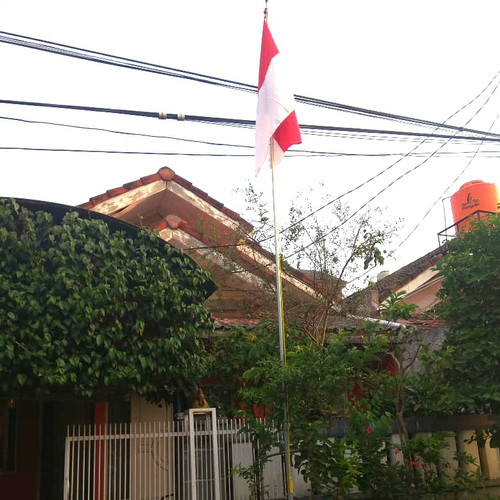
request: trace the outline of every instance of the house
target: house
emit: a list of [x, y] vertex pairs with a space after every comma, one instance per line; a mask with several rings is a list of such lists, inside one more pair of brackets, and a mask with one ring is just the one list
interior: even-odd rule
[[346, 299], [350, 310], [361, 316], [375, 318], [379, 316], [380, 307], [386, 302], [392, 292], [405, 292], [404, 298], [405, 302], [417, 305], [416, 314], [420, 316], [429, 311], [437, 304], [436, 294], [440, 287], [441, 278], [435, 268], [436, 263], [441, 259], [445, 251], [445, 245], [442, 245], [423, 256], [391, 273], [384, 271], [378, 274], [378, 280], [365, 289], [355, 293]]
[[[202, 268], [208, 270], [217, 286], [206, 302], [212, 313], [217, 329], [222, 329], [235, 323], [251, 326], [275, 311], [275, 270], [274, 255], [265, 250], [252, 238], [253, 228], [249, 222], [165, 166], [156, 173], [112, 189], [91, 199], [76, 209], [82, 213], [113, 220], [115, 224], [127, 223], [127, 227], [142, 227], [156, 232], [162, 239], [186, 253]], [[173, 422], [175, 409], [170, 405], [152, 405], [132, 393], [128, 399], [119, 398], [96, 402], [84, 401], [51, 401], [45, 402], [0, 400], [0, 434], [2, 439], [0, 449], [0, 470], [7, 473], [0, 477], [0, 492], [13, 500], [35, 500], [38, 489], [42, 493], [38, 500], [47, 500], [61, 497], [62, 482], [62, 464], [66, 464], [63, 447], [59, 446], [68, 424], [98, 424], [128, 422], [141, 425], [153, 422]], [[357, 311], [358, 315], [370, 316], [389, 295], [391, 290], [406, 290], [411, 299], [423, 312], [435, 305], [435, 293], [439, 287], [439, 278], [432, 268], [442, 255], [443, 248], [439, 247], [425, 256], [389, 275], [382, 277], [366, 294], [355, 296], [355, 303], [370, 306], [363, 312]], [[287, 267], [283, 273], [283, 285], [289, 296], [298, 302], [314, 300], [320, 292], [321, 279], [307, 272], [301, 272]], [[133, 458], [140, 468], [153, 459], [158, 467], [158, 456], [143, 457], [149, 445], [144, 444]], [[421, 327], [430, 326], [427, 318], [421, 318]], [[93, 450], [94, 458], [100, 455], [100, 447]], [[97, 481], [99, 489], [105, 483]], [[11, 451], [17, 448], [17, 456]]]
[[[202, 269], [209, 271], [218, 288], [206, 303], [216, 320], [236, 319], [245, 320], [259, 318], [268, 313], [270, 305], [274, 308], [275, 270], [274, 255], [265, 250], [252, 238], [253, 226], [238, 214], [196, 187], [192, 183], [178, 175], [168, 167], [163, 167], [156, 173], [110, 190], [89, 200], [79, 207], [116, 218], [137, 226], [158, 232], [160, 237], [174, 246], [181, 249], [196, 261]], [[283, 273], [283, 285], [298, 301], [317, 296], [316, 282], [306, 274], [288, 268]]]
[[438, 302], [437, 293], [441, 286], [441, 278], [435, 266], [445, 253], [447, 240], [454, 237], [461, 231], [467, 231], [473, 219], [480, 219], [493, 213], [497, 213], [500, 208], [500, 197], [496, 184], [478, 180], [473, 180], [462, 185], [450, 198], [450, 202], [454, 223], [438, 233], [440, 246], [394, 272], [390, 273], [386, 272], [380, 273], [376, 283], [369, 289], [350, 298], [352, 304], [362, 305], [365, 314], [369, 316], [377, 315], [380, 307], [387, 299], [392, 292], [405, 291], [404, 300], [409, 304], [417, 305], [417, 315], [421, 317], [425, 313], [431, 310]]
[[[264, 249], [252, 236], [255, 228], [238, 214], [167, 167], [163, 167], [156, 173], [136, 180], [93, 197], [79, 208], [108, 215], [131, 224], [144, 227], [151, 231], [157, 231], [159, 236], [170, 244], [182, 250], [210, 274], [218, 288], [204, 303], [210, 310], [217, 330], [222, 330], [236, 323], [246, 326], [253, 326], [262, 318], [274, 317], [276, 313], [276, 294], [275, 255]], [[302, 304], [317, 297], [321, 289], [321, 284], [312, 274], [287, 267], [282, 273], [283, 287], [290, 299]], [[160, 415], [157, 408], [142, 402], [135, 401], [131, 408], [140, 407], [140, 411], [132, 411], [132, 422], [164, 419], [172, 419], [172, 414]]]
[[[71, 209], [77, 210], [84, 217], [102, 218], [117, 229], [126, 229], [132, 236], [138, 227], [157, 232], [160, 238], [180, 249], [189, 256], [202, 268], [208, 270], [217, 286], [211, 289], [206, 304], [212, 312], [217, 328], [223, 328], [236, 322], [252, 325], [275, 309], [275, 269], [274, 256], [252, 239], [253, 226], [237, 214], [166, 167], [154, 174], [134, 181], [97, 196], [76, 208], [41, 202], [21, 201], [29, 208], [49, 211], [58, 216]], [[67, 400], [44, 401], [0, 399], [0, 496], [14, 500], [49, 500], [62, 497], [64, 450], [63, 442], [68, 425], [129, 422], [133, 424], [174, 420], [174, 408], [170, 405], [153, 405], [131, 393], [129, 398], [109, 398], [103, 401]], [[283, 287], [299, 302], [315, 298], [318, 293], [313, 280], [306, 275], [288, 268], [283, 274]]]
[[441, 259], [445, 251], [445, 246], [443, 245], [429, 252], [425, 255], [406, 265], [394, 272], [380, 277], [374, 285], [374, 288], [378, 295], [379, 304], [382, 304], [389, 296], [392, 291], [405, 291], [404, 299], [407, 303], [418, 305], [418, 313], [423, 313], [431, 309], [437, 302], [436, 294], [440, 287], [441, 278], [435, 268], [435, 264]]

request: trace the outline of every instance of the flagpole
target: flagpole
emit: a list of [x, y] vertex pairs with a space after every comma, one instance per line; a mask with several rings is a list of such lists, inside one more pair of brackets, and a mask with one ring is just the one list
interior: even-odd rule
[[[277, 308], [278, 324], [280, 355], [281, 364], [286, 365], [286, 347], [284, 327], [281, 264], [281, 256], [279, 236], [279, 231], [277, 221], [277, 207], [275, 187], [275, 170], [273, 150], [273, 140], [271, 137], [270, 144], [271, 162], [272, 184], [273, 216], [274, 220], [275, 240], [275, 264]], [[283, 433], [285, 460], [285, 473], [287, 481], [286, 487], [287, 491], [287, 500], [293, 500], [293, 479], [291, 475], [290, 452], [288, 409], [288, 396], [287, 387], [283, 383], [283, 388], [285, 395], [285, 402], [283, 410], [284, 422], [283, 429]]]
[[[278, 60], [279, 52], [267, 25], [267, 0], [266, 0], [259, 72], [258, 98], [256, 128], [256, 175], [265, 163], [270, 159], [272, 175], [272, 188], [275, 241], [275, 255], [276, 291], [280, 354], [282, 364], [286, 366], [286, 351], [284, 327], [283, 300], [280, 250], [275, 183], [275, 164], [280, 162], [285, 151], [292, 145], [301, 143], [300, 129], [295, 112], [295, 101], [292, 93], [279, 91], [279, 64]], [[286, 385], [283, 381], [282, 387], [285, 397], [283, 412], [284, 421], [283, 430], [287, 500], [293, 500], [293, 482], [291, 474], [291, 459], [289, 433], [288, 394]]]

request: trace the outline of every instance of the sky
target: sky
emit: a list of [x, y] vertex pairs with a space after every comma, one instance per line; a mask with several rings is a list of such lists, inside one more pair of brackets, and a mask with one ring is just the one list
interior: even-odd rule
[[[497, 1], [425, 0], [414, 2], [392, 1], [268, 0], [269, 25], [284, 62], [290, 89], [298, 95], [442, 123], [459, 110], [448, 123], [500, 134], [500, 90], [497, 25], [500, 8]], [[49, 152], [0, 149], [0, 195], [27, 198], [77, 205], [107, 190], [156, 172], [165, 165], [240, 214], [246, 206], [241, 191], [251, 182], [268, 197], [272, 186], [269, 170], [254, 177], [254, 130], [146, 118], [0, 104], [0, 147], [51, 148], [178, 153], [246, 154], [242, 157]], [[321, 206], [325, 197], [338, 197], [391, 166], [400, 156], [417, 147], [418, 156], [406, 157], [387, 171], [343, 199], [354, 211], [373, 198], [366, 210], [381, 207], [388, 221], [401, 217], [405, 220], [395, 243], [405, 241], [383, 267], [392, 272], [437, 247], [437, 233], [452, 223], [448, 197], [467, 181], [478, 179], [500, 185], [500, 146], [495, 144], [449, 143], [416, 140], [303, 135], [303, 144], [292, 148], [275, 172], [279, 213], [286, 213], [290, 202], [306, 198], [314, 208]], [[257, 81], [264, 1], [236, 0], [144, 0], [140, 2], [107, 0], [0, 0], [0, 31], [17, 34], [255, 85]], [[0, 43], [0, 99], [17, 100], [255, 120], [257, 95], [160, 75], [94, 63]], [[380, 120], [298, 103], [296, 110], [300, 124], [433, 132], [392, 121]], [[165, 138], [157, 139], [25, 122], [29, 120], [57, 123], [249, 146], [245, 149], [205, 145]], [[339, 156], [294, 157], [293, 150], [343, 153]]]

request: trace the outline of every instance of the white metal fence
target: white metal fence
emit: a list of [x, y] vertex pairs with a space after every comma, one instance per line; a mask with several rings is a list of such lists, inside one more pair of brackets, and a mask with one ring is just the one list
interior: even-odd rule
[[[250, 466], [253, 462], [253, 451], [247, 435], [242, 431], [244, 424], [241, 420], [216, 419], [215, 409], [190, 410], [187, 418], [178, 422], [111, 424], [104, 426], [73, 426], [68, 429], [65, 452], [64, 500], [248, 500], [249, 490], [246, 481], [235, 472], [236, 468]], [[269, 498], [284, 498], [283, 473], [279, 454], [265, 466], [264, 485]]]
[[[184, 420], [177, 422], [114, 424], [103, 426], [73, 426], [68, 429], [65, 453], [64, 500], [249, 500], [250, 494], [247, 482], [236, 472], [238, 468], [250, 466], [253, 462], [253, 448], [248, 436], [244, 431], [244, 422], [240, 420], [216, 419], [215, 409], [191, 410]], [[473, 438], [475, 430], [465, 430], [462, 422], [447, 439], [449, 447], [443, 452], [453, 470], [460, 465], [452, 459], [456, 451], [466, 452], [475, 459], [476, 464], [462, 464], [470, 473], [479, 465], [484, 476], [494, 481], [500, 480], [500, 452], [498, 448], [491, 448], [488, 442], [481, 448]], [[266, 499], [285, 499], [281, 456], [272, 449], [273, 458], [265, 465], [262, 483]], [[293, 467], [294, 498], [305, 498], [309, 493], [309, 487]], [[393, 463], [402, 461], [401, 455], [391, 451], [387, 458]], [[399, 436], [395, 434], [391, 438], [394, 448], [398, 448]], [[428, 437], [432, 432], [415, 432], [414, 436]]]

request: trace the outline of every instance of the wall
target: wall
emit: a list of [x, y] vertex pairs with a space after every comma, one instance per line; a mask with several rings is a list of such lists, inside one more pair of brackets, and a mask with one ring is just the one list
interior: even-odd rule
[[16, 472], [7, 474], [0, 475], [0, 498], [7, 500], [37, 500], [38, 476], [38, 463], [40, 448], [39, 440], [40, 410], [40, 405], [37, 401], [20, 400], [16, 402], [18, 411], [16, 463]]

